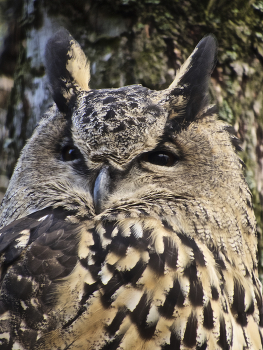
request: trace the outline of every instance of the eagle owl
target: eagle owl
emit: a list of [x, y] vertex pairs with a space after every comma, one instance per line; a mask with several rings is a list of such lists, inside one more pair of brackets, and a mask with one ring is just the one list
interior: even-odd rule
[[257, 243], [251, 195], [242, 173], [242, 162], [237, 155], [238, 143], [230, 127], [217, 119], [215, 106], [209, 105], [208, 88], [211, 73], [215, 65], [216, 45], [213, 35], [205, 37], [178, 71], [172, 84], [165, 90], [153, 91], [140, 85], [135, 85], [114, 89], [93, 90], [89, 88], [89, 64], [79, 45], [66, 30], [61, 30], [49, 40], [46, 49], [46, 67], [55, 104], [45, 114], [21, 154], [1, 206], [0, 260], [1, 258], [0, 339], [1, 349], [155, 350], [159, 349], [238, 350], [249, 349], [258, 350], [263, 348], [262, 328], [263, 324], [262, 294], [257, 272]]

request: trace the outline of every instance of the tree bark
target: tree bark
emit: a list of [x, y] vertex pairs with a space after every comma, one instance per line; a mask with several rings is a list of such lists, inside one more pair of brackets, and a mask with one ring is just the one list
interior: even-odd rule
[[[218, 38], [218, 63], [212, 76], [211, 91], [212, 102], [218, 105], [219, 117], [233, 125], [240, 139], [243, 150], [241, 156], [247, 166], [245, 175], [253, 195], [259, 235], [263, 232], [263, 93], [263, 1], [225, 0], [195, 0], [189, 1], [167, 0], [56, 0], [49, 1], [39, 0], [6, 0], [1, 2], [0, 16], [6, 20], [0, 24], [0, 190], [3, 195], [21, 149], [31, 134], [42, 114], [52, 102], [45, 73], [44, 62], [44, 50], [47, 39], [61, 26], [66, 27], [81, 45], [91, 62], [91, 88], [119, 87], [130, 84], [141, 84], [152, 89], [163, 89], [171, 83], [178, 68], [191, 52], [200, 39], [207, 34], [212, 33]], [[259, 272], [263, 274], [263, 260], [261, 256], [263, 240], [259, 239]]]

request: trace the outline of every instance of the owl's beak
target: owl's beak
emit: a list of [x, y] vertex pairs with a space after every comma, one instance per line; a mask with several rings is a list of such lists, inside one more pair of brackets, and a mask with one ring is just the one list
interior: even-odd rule
[[110, 177], [109, 172], [109, 167], [105, 165], [100, 171], [97, 177], [94, 185], [93, 194], [94, 205], [96, 214], [102, 213], [103, 209], [103, 203], [107, 197], [109, 192]]

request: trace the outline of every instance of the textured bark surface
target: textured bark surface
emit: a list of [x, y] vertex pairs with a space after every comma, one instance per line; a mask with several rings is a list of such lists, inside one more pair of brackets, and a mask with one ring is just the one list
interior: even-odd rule
[[[66, 27], [81, 45], [91, 62], [91, 88], [117, 87], [132, 84], [140, 84], [153, 89], [161, 89], [166, 87], [172, 82], [175, 72], [201, 38], [211, 32], [217, 37], [219, 49], [217, 66], [212, 76], [211, 93], [212, 102], [218, 104], [219, 116], [233, 125], [240, 139], [243, 150], [241, 155], [247, 167], [246, 177], [253, 195], [259, 235], [263, 232], [263, 107], [263, 1], [250, 1], [238, 0], [230, 1], [198, 0], [188, 1], [166, 0], [72, 0], [65, 1], [59, 0], [46, 1], [41, 0], [1, 0], [0, 5], [0, 142], [0, 193], [4, 192], [20, 151], [42, 114], [52, 102], [48, 87], [43, 60], [46, 41], [60, 26]], [[262, 258], [260, 259], [260, 274], [263, 270]], [[260, 249], [263, 244], [260, 239]]]

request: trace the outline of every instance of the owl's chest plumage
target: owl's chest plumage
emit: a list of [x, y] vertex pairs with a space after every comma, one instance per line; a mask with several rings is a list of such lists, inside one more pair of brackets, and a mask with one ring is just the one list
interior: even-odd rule
[[[113, 222], [102, 217], [92, 222], [85, 220], [77, 225], [63, 220], [65, 216], [58, 211], [50, 213], [46, 210], [26, 219], [31, 229], [31, 236], [34, 240], [30, 245], [20, 262], [14, 264], [7, 274], [2, 289], [6, 309], [0, 320], [2, 327], [6, 324], [7, 331], [9, 314], [21, 313], [21, 318], [9, 320], [26, 350], [35, 342], [38, 349], [110, 349], [114, 348], [125, 349], [227, 349], [238, 345], [245, 347], [248, 343], [253, 349], [260, 348], [260, 335], [255, 336], [255, 327], [262, 322], [258, 309], [260, 287], [253, 269], [240, 274], [239, 268], [234, 265], [239, 261], [229, 261], [228, 257], [207, 246], [199, 240], [191, 237], [166, 221], [162, 222], [150, 216], [126, 217], [121, 212]], [[16, 238], [17, 249], [22, 248], [26, 233], [22, 231]], [[15, 254], [14, 247], [9, 247], [4, 256], [7, 264], [11, 253]], [[17, 293], [10, 296], [10, 290]], [[239, 264], [244, 263], [241, 257]]]

